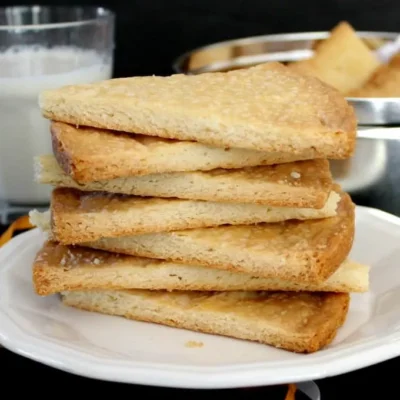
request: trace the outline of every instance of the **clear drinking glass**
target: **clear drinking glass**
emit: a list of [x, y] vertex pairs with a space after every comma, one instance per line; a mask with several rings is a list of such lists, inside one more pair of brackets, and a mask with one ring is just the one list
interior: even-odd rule
[[113, 62], [115, 17], [112, 11], [98, 7], [43, 7], [39, 6], [21, 7], [12, 7], [0, 8], [0, 223], [5, 221], [7, 215], [14, 212], [24, 212], [34, 207], [39, 208], [48, 206], [51, 188], [34, 182], [34, 156], [52, 153], [49, 122], [42, 117], [39, 109], [38, 100], [39, 93], [44, 90], [71, 84], [88, 83], [112, 78]]

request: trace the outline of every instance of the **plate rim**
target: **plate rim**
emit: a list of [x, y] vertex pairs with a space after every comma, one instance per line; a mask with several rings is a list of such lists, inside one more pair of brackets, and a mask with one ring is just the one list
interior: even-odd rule
[[[272, 385], [320, 379], [352, 371], [394, 358], [400, 355], [400, 332], [395, 331], [383, 337], [362, 342], [355, 346], [350, 344], [341, 350], [346, 354], [339, 357], [334, 353], [317, 353], [310, 359], [305, 359], [306, 355], [300, 355], [299, 360], [276, 362], [272, 371], [270, 365], [271, 361], [230, 365], [229, 367], [223, 365], [209, 366], [172, 365], [137, 361], [104, 359], [99, 363], [97, 357], [86, 354], [76, 349], [68, 349], [60, 343], [48, 342], [31, 334], [22, 332], [20, 327], [14, 322], [1, 301], [0, 294], [0, 343], [7, 349], [19, 355], [60, 370], [84, 377], [106, 381], [176, 388], [209, 389], [217, 389]], [[376, 208], [356, 205], [356, 216], [365, 215], [383, 221], [400, 229], [400, 217]], [[0, 248], [0, 261], [8, 258], [16, 246], [21, 246], [34, 236], [43, 234], [37, 227], [18, 235]], [[0, 264], [0, 276], [7, 273], [7, 262]]]

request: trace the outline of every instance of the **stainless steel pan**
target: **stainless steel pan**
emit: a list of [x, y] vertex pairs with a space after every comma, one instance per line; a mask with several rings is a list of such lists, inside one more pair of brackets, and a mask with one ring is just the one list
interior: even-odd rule
[[[198, 74], [206, 72], [222, 71], [251, 66], [270, 61], [288, 62], [308, 58], [313, 55], [313, 50], [319, 41], [329, 38], [330, 32], [305, 32], [303, 33], [292, 33], [258, 36], [220, 42], [192, 50], [178, 57], [173, 64], [174, 72], [189, 74]], [[347, 98], [354, 107], [358, 118], [359, 125], [387, 125], [400, 124], [400, 98]], [[396, 39], [399, 33], [358, 31], [357, 33], [368, 45], [371, 49], [375, 49], [388, 41]]]

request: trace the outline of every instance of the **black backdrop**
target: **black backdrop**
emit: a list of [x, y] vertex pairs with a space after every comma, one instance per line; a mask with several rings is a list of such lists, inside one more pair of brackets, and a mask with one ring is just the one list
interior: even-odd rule
[[348, 20], [357, 30], [368, 30], [400, 31], [400, 0], [308, 0], [304, 1], [290, 0], [130, 0], [96, 0], [58, 0], [48, 1], [0, 0], [0, 5], [26, 4], [71, 5], [97, 5], [110, 8], [117, 14], [116, 27], [115, 77], [152, 74], [168, 74], [172, 72], [171, 63], [176, 56], [195, 47], [222, 40], [246, 36], [274, 33], [317, 30], [328, 30], [341, 20]]

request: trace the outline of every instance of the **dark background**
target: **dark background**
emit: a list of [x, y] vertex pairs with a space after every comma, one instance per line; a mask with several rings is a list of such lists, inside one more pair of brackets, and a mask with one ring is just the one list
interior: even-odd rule
[[217, 41], [247, 36], [275, 33], [318, 30], [329, 30], [341, 20], [347, 20], [358, 30], [400, 31], [400, 0], [321, 0], [317, 1], [275, 0], [122, 0], [95, 1], [59, 0], [48, 1], [0, 0], [0, 6], [20, 4], [77, 5], [97, 5], [110, 8], [117, 14], [116, 27], [115, 76], [158, 74], [171, 74], [171, 63], [175, 57], [190, 49]]
[[[67, 5], [97, 5], [111, 8], [116, 14], [116, 44], [114, 77], [155, 74], [165, 75], [172, 73], [171, 64], [176, 57], [188, 50], [217, 41], [262, 34], [320, 30], [329, 30], [341, 20], [347, 20], [358, 30], [400, 31], [400, 0], [321, 0], [317, 1], [273, 0], [164, 0], [151, 0], [127, 1], [116, 0], [99, 2], [89, 1], [69, 1]], [[228, 395], [235, 398], [283, 398], [282, 393], [279, 397], [270, 396], [261, 390], [237, 390], [226, 393], [219, 391], [190, 391], [167, 389], [157, 389], [101, 382], [78, 377], [40, 365], [2, 349], [0, 353], [0, 360], [3, 371], [1, 381], [3, 393], [9, 389], [14, 393], [29, 391], [43, 397], [57, 396], [60, 391], [68, 395], [81, 394], [85, 387], [93, 395], [107, 388], [112, 389], [116, 395], [166, 396], [171, 395], [178, 398]], [[396, 383], [388, 380], [400, 368], [400, 359], [395, 359], [362, 370], [318, 381], [322, 394], [322, 399], [397, 398]], [[358, 204], [376, 207], [400, 216], [400, 143], [390, 145], [390, 163], [384, 179], [372, 188], [353, 196], [353, 200]], [[65, 5], [68, 1], [47, 1], [39, 4]], [[15, 5], [16, 2], [0, 0], [0, 6]], [[30, 1], [19, 1], [18, 5], [38, 3]], [[54, 384], [57, 391], [45, 389]], [[13, 380], [17, 376], [18, 384]]]

